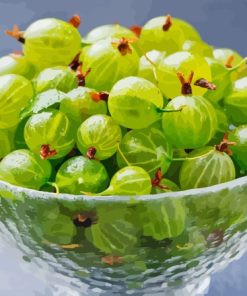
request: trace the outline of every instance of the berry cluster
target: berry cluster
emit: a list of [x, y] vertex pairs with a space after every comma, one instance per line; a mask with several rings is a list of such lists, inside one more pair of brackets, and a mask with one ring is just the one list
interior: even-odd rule
[[230, 181], [247, 173], [247, 77], [246, 60], [230, 49], [216, 49], [204, 42], [196, 30], [190, 24], [167, 15], [149, 20], [143, 27], [135, 26], [128, 29], [117, 24], [102, 26], [94, 29], [82, 38], [78, 30], [80, 23], [80, 16], [74, 16], [67, 22], [53, 18], [37, 20], [23, 32], [15, 25], [12, 31], [5, 32], [23, 44], [23, 52], [11, 54], [0, 58], [0, 180], [19, 186], [35, 189], [77, 194], [96, 195], [141, 195], [194, 188], [201, 188]]

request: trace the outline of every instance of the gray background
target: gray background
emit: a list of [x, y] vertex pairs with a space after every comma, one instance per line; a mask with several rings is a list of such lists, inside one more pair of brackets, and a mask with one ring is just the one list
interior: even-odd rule
[[60, 17], [64, 19], [69, 19], [74, 13], [79, 13], [83, 20], [81, 31], [83, 33], [96, 26], [102, 24], [118, 22], [127, 26], [134, 24], [142, 24], [151, 17], [169, 13], [177, 17], [182, 18], [192, 23], [199, 31], [204, 39], [208, 42], [219, 47], [232, 47], [239, 51], [242, 55], [246, 55], [246, 50], [245, 46], [247, 22], [246, 12], [247, 10], [247, 0], [144, 0], [27, 0], [23, 1], [17, 0], [0, 0], [0, 52], [5, 53], [9, 52], [18, 47], [16, 42], [3, 34], [6, 28], [11, 28], [14, 23], [19, 24], [23, 29], [34, 20], [41, 17]]
[[[12, 0], [0, 0], [0, 53], [5, 54], [20, 49], [20, 45], [14, 40], [4, 35], [4, 31], [15, 23], [19, 25], [23, 29], [33, 21], [42, 17], [59, 17], [65, 19], [69, 19], [74, 13], [79, 13], [83, 20], [81, 31], [84, 35], [90, 29], [98, 25], [117, 22], [127, 26], [134, 24], [142, 24], [147, 20], [152, 17], [169, 13], [177, 17], [182, 18], [192, 23], [199, 31], [205, 41], [215, 46], [222, 47], [230, 47], [235, 49], [240, 52], [243, 56], [247, 55], [246, 37], [247, 19], [246, 15], [247, 7], [247, 0], [126, 0], [28, 0], [24, 1]], [[29, 269], [23, 272], [20, 267], [22, 260], [21, 254], [14, 246], [14, 242], [5, 240], [6, 236], [2, 231], [2, 236], [0, 252], [0, 295], [9, 296], [21, 295], [32, 296], [32, 290], [40, 291], [39, 296], [48, 295], [49, 285], [49, 275], [41, 279], [35, 276], [35, 268]], [[233, 263], [224, 271], [213, 276], [208, 296], [240, 296], [247, 295], [247, 257], [246, 255], [240, 260]], [[20, 283], [23, 289], [20, 290]]]

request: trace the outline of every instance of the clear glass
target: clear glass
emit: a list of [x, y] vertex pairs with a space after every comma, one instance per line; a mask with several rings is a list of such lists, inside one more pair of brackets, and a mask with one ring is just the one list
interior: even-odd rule
[[224, 267], [247, 250], [247, 177], [243, 177], [230, 182], [206, 188], [154, 195], [144, 196], [111, 196], [107, 197], [77, 196], [36, 191], [18, 187], [0, 181], [0, 211], [1, 221], [9, 232], [15, 237], [19, 247], [30, 261], [34, 260], [39, 261], [39, 265], [46, 264], [50, 265], [59, 276], [69, 279], [66, 285], [78, 290], [83, 295], [110, 295], [115, 292], [119, 295], [165, 295], [191, 295], [207, 289], [210, 274]]

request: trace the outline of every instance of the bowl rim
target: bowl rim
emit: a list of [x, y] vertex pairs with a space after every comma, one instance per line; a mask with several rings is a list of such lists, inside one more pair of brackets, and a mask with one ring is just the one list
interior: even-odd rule
[[211, 193], [213, 194], [225, 190], [230, 190], [237, 187], [247, 186], [247, 176], [244, 176], [231, 181], [207, 187], [185, 190], [180, 191], [155, 194], [130, 196], [126, 195], [121, 196], [115, 195], [108, 196], [78, 195], [63, 193], [56, 193], [41, 191], [36, 190], [13, 185], [9, 183], [0, 180], [0, 195], [1, 193], [1, 189], [17, 192], [15, 193], [24, 193], [28, 198], [33, 199], [40, 199], [45, 200], [56, 199], [62, 201], [76, 201], [91, 202], [89, 201], [98, 202], [134, 202], [143, 201], [160, 200], [168, 198], [184, 198], [187, 196], [193, 196], [198, 198], [206, 194]]

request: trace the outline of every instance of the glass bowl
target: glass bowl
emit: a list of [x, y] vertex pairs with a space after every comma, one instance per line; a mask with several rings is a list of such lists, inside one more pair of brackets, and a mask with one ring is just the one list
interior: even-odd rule
[[[5, 182], [0, 181], [0, 211], [1, 221], [9, 232], [14, 236], [18, 246], [29, 260], [37, 260], [52, 267], [56, 273], [68, 279], [69, 285], [73, 285], [73, 289], [80, 289], [82, 295], [142, 295], [164, 295], [164, 291], [170, 295], [176, 295], [176, 291], [180, 291], [178, 295], [192, 295], [198, 288], [198, 284], [208, 283], [208, 275], [222, 268], [247, 250], [247, 177], [243, 177], [230, 182], [206, 188], [144, 196], [115, 196], [101, 197], [60, 194], [31, 190], [11, 185]], [[182, 289], [187, 288], [187, 293], [181, 294]]]

